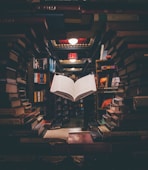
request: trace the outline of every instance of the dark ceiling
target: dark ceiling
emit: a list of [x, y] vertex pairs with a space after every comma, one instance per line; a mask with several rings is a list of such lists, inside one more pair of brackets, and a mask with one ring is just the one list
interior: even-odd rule
[[[48, 56], [52, 56], [57, 62], [57, 72], [70, 72], [65, 69], [74, 67], [79, 68], [75, 73], [82, 74], [94, 71], [94, 67], [95, 61], [99, 57], [101, 41], [103, 36], [106, 29], [106, 14], [111, 13], [131, 13], [147, 11], [147, 7], [145, 1], [120, 1], [120, 3], [116, 0], [84, 1], [53, 1], [47, 0], [43, 1], [35, 0], [18, 0], [10, 1], [6, 0], [1, 2], [0, 11], [1, 16], [0, 19], [0, 38], [1, 42], [9, 40], [15, 41], [22, 44], [26, 49], [29, 56], [43, 57]], [[78, 59], [77, 64], [70, 64], [67, 59], [69, 53], [77, 53]], [[79, 38], [79, 42], [73, 46], [67, 43], [67, 39], [74, 38]]]

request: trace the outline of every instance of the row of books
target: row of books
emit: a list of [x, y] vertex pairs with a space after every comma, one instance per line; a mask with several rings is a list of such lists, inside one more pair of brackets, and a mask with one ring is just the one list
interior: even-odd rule
[[38, 59], [33, 57], [33, 69], [40, 70], [47, 70], [48, 68], [48, 59], [46, 58], [38, 58]]
[[97, 88], [104, 88], [113, 86], [113, 83], [111, 83], [115, 80], [114, 77], [118, 77], [116, 76], [118, 75], [114, 76], [117, 71], [118, 70], [117, 65], [114, 64], [113, 60], [109, 58], [110, 59], [100, 60], [96, 60], [96, 80]]
[[45, 89], [38, 91], [34, 91], [34, 100], [35, 104], [37, 102], [43, 102], [47, 99], [45, 98], [46, 94]]
[[99, 138], [105, 140], [116, 138], [120, 138], [124, 137], [124, 141], [125, 140], [128, 138], [132, 139], [134, 136], [134, 139], [138, 137], [139, 138], [144, 135], [147, 135], [148, 126], [147, 123], [148, 117], [147, 112], [148, 106], [146, 102], [145, 103], [143, 102], [147, 100], [148, 99], [141, 96], [137, 97], [136, 97], [134, 101], [139, 101], [137, 105], [136, 110], [132, 110], [132, 112], [130, 106], [129, 108], [129, 104], [130, 102], [132, 106], [131, 106], [133, 109], [133, 101], [128, 100], [127, 102], [126, 99], [120, 97], [114, 98], [113, 99], [111, 103], [108, 107], [105, 112], [102, 116], [102, 120], [101, 118], [97, 123], [96, 128], [97, 126], [97, 131], [100, 135]]
[[[1, 67], [0, 66], [1, 71], [0, 76], [0, 125], [3, 128], [0, 132], [3, 137], [14, 136], [20, 136], [29, 135], [29, 134], [33, 135], [35, 131], [32, 131], [35, 126], [44, 118], [41, 114], [40, 108], [34, 107], [33, 107], [31, 102], [29, 100], [27, 94], [27, 88], [26, 83], [27, 79], [27, 65], [24, 61], [23, 56], [20, 56], [18, 51], [14, 52], [15, 51], [10, 48], [9, 49], [9, 44], [6, 43], [4, 49], [7, 52], [3, 53], [3, 48], [0, 53], [1, 57], [0, 63]], [[4, 58], [3, 54], [7, 54]]]
[[143, 29], [137, 31], [138, 28], [136, 28], [131, 31], [127, 30], [127, 28], [123, 28], [122, 31], [118, 30], [118, 31], [114, 30], [114, 35], [112, 39], [110, 41], [110, 45], [111, 46], [105, 47], [109, 49], [108, 52], [112, 57], [115, 63], [118, 67], [119, 68], [118, 73], [122, 82], [126, 84], [127, 91], [126, 92], [127, 96], [130, 97], [138, 95], [148, 95], [148, 91], [146, 87], [148, 83], [146, 77], [148, 71], [146, 63], [147, 63], [147, 37], [147, 31], [146, 31], [143, 26]]
[[46, 84], [47, 80], [47, 74], [46, 73], [42, 73], [38, 72], [39, 73], [34, 73], [34, 83], [42, 84]]
[[[107, 51], [107, 55], [111, 55], [111, 59], [115, 62], [114, 63], [118, 68], [117, 72], [120, 79], [119, 87], [122, 84], [124, 88], [124, 92], [122, 98], [124, 103], [114, 103], [113, 99], [109, 107], [105, 111], [100, 122], [99, 121], [98, 129], [102, 137], [111, 137], [109, 138], [116, 137], [127, 137], [131, 139], [133, 136], [140, 139], [140, 136], [147, 135], [148, 128], [147, 123], [148, 117], [146, 113], [148, 108], [147, 102], [148, 90], [148, 80], [145, 78], [148, 72], [147, 61], [148, 60], [147, 55], [148, 50], [147, 49], [147, 33], [146, 29], [142, 23], [138, 23], [134, 22], [132, 23], [122, 22], [126, 24], [122, 28], [121, 25], [122, 23], [116, 22], [114, 28], [108, 21], [107, 26], [108, 24], [107, 33], [111, 32], [110, 33], [110, 39], [103, 42], [105, 43], [104, 47]], [[115, 98], [119, 99], [118, 96], [115, 95], [114, 99]], [[133, 27], [134, 23], [137, 27]]]
[[52, 73], [54, 73], [56, 70], [56, 60], [50, 57], [49, 58], [45, 57], [47, 58], [33, 58], [33, 69], [38, 70], [48, 70]]

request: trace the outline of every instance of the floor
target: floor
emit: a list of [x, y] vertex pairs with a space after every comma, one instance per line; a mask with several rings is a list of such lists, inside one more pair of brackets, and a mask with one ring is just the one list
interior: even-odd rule
[[[11, 162], [12, 161], [5, 162], [1, 161], [0, 165], [0, 169], [5, 170], [33, 170], [31, 169], [39, 170], [43, 169], [50, 170], [100, 170], [98, 169], [105, 170], [148, 170], [147, 160], [139, 159], [136, 162], [135, 159], [131, 158], [131, 155], [127, 155], [124, 153], [118, 153], [112, 156], [108, 154], [102, 153], [97, 153], [99, 154], [91, 155], [75, 155], [63, 156], [57, 155], [59, 156], [50, 156], [43, 158], [40, 156], [35, 159], [37, 160], [32, 161], [28, 161], [28, 158], [26, 163], [25, 161], [22, 162], [15, 162], [17, 161]], [[84, 124], [84, 120], [82, 115], [78, 115], [80, 116], [74, 116], [70, 118], [70, 121], [64, 124], [64, 127], [74, 128], [75, 127], [80, 128], [78, 127], [83, 128]]]
[[104, 155], [102, 153], [102, 156], [94, 157], [96, 156], [90, 155], [87, 157], [83, 157], [82, 155], [73, 157], [66, 157], [61, 158], [60, 156], [55, 158], [42, 160], [38, 159], [40, 160], [33, 162], [19, 163], [21, 162], [9, 163], [5, 164], [5, 166], [1, 166], [0, 164], [0, 169], [5, 170], [33, 170], [31, 169], [39, 170], [43, 169], [50, 170], [100, 170], [98, 169], [105, 170], [148, 170], [148, 167], [145, 159], [144, 164], [142, 160], [135, 161], [130, 159], [129, 160], [125, 158], [125, 159], [119, 153], [119, 158], [120, 156], [123, 158], [121, 159], [118, 158], [113, 160], [112, 158], [110, 159], [107, 155], [104, 159]]

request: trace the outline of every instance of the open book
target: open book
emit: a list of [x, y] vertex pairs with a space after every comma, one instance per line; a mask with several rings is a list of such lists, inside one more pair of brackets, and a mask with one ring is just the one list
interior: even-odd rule
[[50, 93], [51, 92], [57, 95], [70, 100], [73, 101], [77, 101], [83, 98], [88, 96], [89, 95], [95, 93], [97, 89], [96, 90], [96, 85], [95, 78], [93, 74], [90, 74], [80, 78], [74, 82], [74, 80], [73, 80], [69, 77], [61, 75], [57, 75], [55, 74], [53, 78], [52, 84], [50, 89]]

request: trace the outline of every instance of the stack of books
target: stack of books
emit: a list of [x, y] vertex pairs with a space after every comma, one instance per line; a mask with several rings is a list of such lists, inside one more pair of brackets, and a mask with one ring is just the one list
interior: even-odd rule
[[7, 43], [4, 43], [4, 44], [0, 46], [1, 55], [0, 66], [0, 116], [0, 126], [2, 127], [0, 133], [3, 137], [6, 136], [22, 136], [31, 134], [32, 135], [36, 134], [37, 135], [36, 131], [33, 131], [34, 127], [43, 119], [38, 108], [34, 108], [31, 103], [27, 97], [26, 88], [26, 73], [27, 65], [24, 64], [24, 60], [22, 56], [20, 56], [18, 52], [12, 48], [11, 44]]

